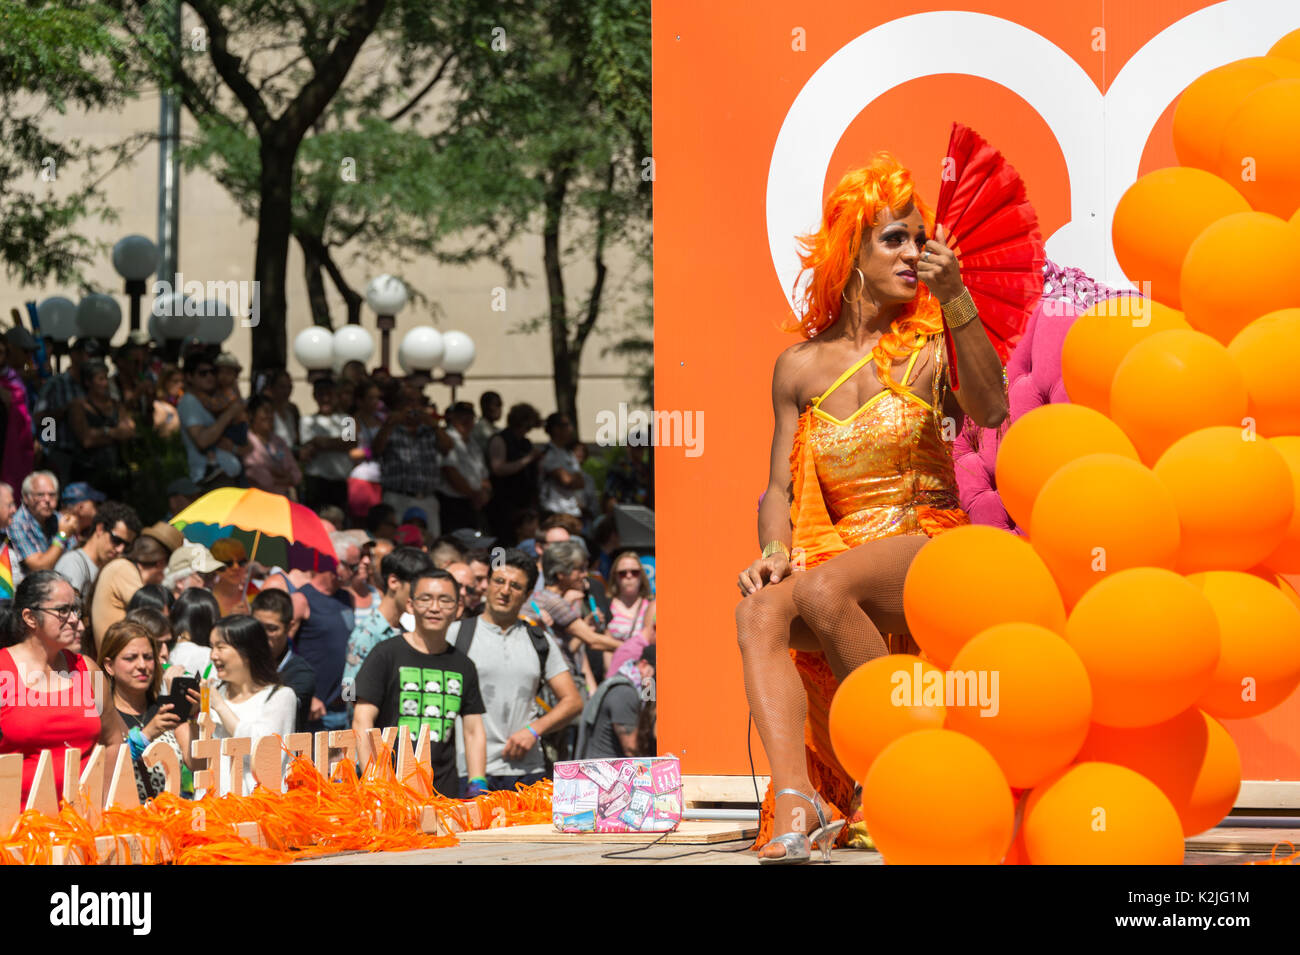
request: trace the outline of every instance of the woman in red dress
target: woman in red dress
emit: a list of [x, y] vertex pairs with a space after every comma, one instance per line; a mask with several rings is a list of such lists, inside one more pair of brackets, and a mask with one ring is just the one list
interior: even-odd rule
[[82, 769], [97, 742], [107, 747], [103, 765], [108, 782], [117, 759], [117, 747], [126, 740], [126, 728], [108, 696], [106, 681], [94, 660], [72, 650], [82, 638], [84, 609], [73, 586], [56, 571], [40, 571], [25, 578], [17, 588], [11, 606], [0, 614], [0, 754], [23, 754], [22, 799], [25, 806], [42, 750], [51, 750], [56, 792], [64, 794], [64, 754], [67, 749], [80, 750]]

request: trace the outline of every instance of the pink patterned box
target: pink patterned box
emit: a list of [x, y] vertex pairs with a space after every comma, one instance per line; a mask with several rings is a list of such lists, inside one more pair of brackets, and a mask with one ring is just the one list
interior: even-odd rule
[[557, 830], [563, 832], [662, 832], [675, 830], [681, 822], [683, 803], [679, 760], [675, 757], [640, 757], [559, 762], [554, 767], [553, 821]]

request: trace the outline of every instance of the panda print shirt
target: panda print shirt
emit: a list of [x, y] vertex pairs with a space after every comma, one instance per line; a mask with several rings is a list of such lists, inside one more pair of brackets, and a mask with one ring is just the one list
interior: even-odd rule
[[379, 710], [376, 727], [398, 726], [408, 733], [414, 743], [422, 724], [429, 725], [434, 786], [441, 794], [459, 795], [459, 782], [456, 767], [456, 721], [463, 716], [485, 713], [475, 666], [466, 655], [449, 645], [442, 654], [426, 654], [411, 647], [402, 636], [380, 642], [369, 652], [356, 678], [356, 700], [377, 706]]

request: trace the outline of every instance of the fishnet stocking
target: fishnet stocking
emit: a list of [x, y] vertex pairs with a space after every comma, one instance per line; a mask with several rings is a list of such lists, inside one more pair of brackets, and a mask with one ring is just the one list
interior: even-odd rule
[[[838, 681], [861, 664], [889, 652], [881, 632], [906, 632], [902, 606], [903, 581], [913, 556], [930, 538], [921, 534], [886, 538], [862, 544], [814, 568], [763, 588], [742, 600], [735, 611], [748, 703], [771, 767], [773, 793], [787, 788], [813, 795], [805, 749], [804, 724], [807, 714], [806, 692], [789, 650], [822, 650]], [[810, 832], [817, 826], [817, 814], [810, 802], [790, 794], [775, 798], [775, 833]], [[784, 846], [769, 844], [760, 854], [779, 857], [784, 853]]]

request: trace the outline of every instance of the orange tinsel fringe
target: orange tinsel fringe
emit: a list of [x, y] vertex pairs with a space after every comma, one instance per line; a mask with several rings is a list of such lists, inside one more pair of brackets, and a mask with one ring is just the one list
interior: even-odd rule
[[[305, 756], [294, 757], [287, 776], [287, 793], [272, 792], [260, 786], [249, 796], [208, 796], [193, 802], [165, 793], [137, 808], [104, 810], [100, 824], [94, 825], [65, 803], [54, 820], [35, 811], [23, 812], [11, 835], [0, 840], [0, 864], [20, 864], [11, 849], [17, 849], [22, 864], [50, 864], [58, 847], [77, 854], [87, 865], [99, 863], [98, 839], [110, 836], [123, 859], [138, 840], [140, 860], [146, 864], [275, 864], [346, 851], [386, 851], [453, 846], [459, 842], [454, 835], [430, 835], [420, 827], [428, 809], [464, 830], [550, 822], [552, 783], [548, 780], [510, 792], [493, 792], [465, 801], [444, 797], [433, 789], [430, 770], [418, 764], [414, 776], [399, 780], [388, 755], [372, 761], [359, 779], [352, 761], [340, 761], [331, 779], [326, 779]], [[253, 845], [239, 834], [240, 823], [257, 823], [264, 846]]]

